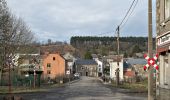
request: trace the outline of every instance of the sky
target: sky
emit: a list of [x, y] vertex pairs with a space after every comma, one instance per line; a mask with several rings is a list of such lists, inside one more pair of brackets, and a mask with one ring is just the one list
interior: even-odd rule
[[[133, 0], [6, 0], [8, 5], [8, 6], [13, 14], [17, 16], [22, 18], [27, 24], [33, 32], [35, 35], [36, 40], [40, 42], [46, 42], [49, 38], [53, 41], [65, 41], [69, 42], [72, 35], [73, 36], [115, 36], [115, 30], [122, 20], [130, 6]], [[147, 36], [148, 32], [147, 24], [147, 20], [148, 0], [139, 0], [137, 5], [132, 14], [129, 18], [128, 22], [120, 29], [120, 36]], [[155, 0], [153, 0], [153, 34], [155, 34], [155, 21], [156, 23], [155, 16], [155, 3], [156, 5]], [[103, 35], [98, 35], [101, 34]]]

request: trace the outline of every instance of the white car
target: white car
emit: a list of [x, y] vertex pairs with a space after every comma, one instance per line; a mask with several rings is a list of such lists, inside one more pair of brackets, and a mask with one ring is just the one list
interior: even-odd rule
[[75, 73], [74, 76], [74, 77], [79, 78], [80, 77], [79, 73]]

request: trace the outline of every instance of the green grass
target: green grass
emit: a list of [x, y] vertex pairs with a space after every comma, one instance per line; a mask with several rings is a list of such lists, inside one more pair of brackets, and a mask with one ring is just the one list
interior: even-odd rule
[[[32, 92], [41, 92], [46, 91], [49, 89], [41, 88], [35, 88], [21, 87], [12, 87], [12, 93], [19, 93]], [[8, 87], [2, 86], [0, 86], [0, 93], [3, 94], [9, 93], [9, 91]]]
[[[51, 85], [43, 85], [40, 87], [35, 88], [31, 87], [14, 87], [13, 85], [12, 89], [12, 93], [19, 93], [32, 92], [42, 92], [50, 90], [48, 89], [59, 87], [64, 86], [64, 84], [53, 84]], [[4, 94], [9, 93], [9, 91], [8, 86], [0, 86], [0, 94]]]
[[[143, 92], [147, 92], [148, 88], [147, 87], [147, 81], [142, 81], [144, 82], [132, 83], [123, 83], [123, 84], [118, 86], [118, 88], [127, 89], [128, 89], [133, 92], [139, 92], [139, 93]], [[112, 84], [114, 85], [112, 86], [117, 87], [115, 83]]]

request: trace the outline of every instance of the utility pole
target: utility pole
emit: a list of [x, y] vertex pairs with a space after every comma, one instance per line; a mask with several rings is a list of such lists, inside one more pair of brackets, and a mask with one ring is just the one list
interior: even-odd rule
[[[152, 36], [152, 0], [148, 0], [148, 54], [151, 59], [153, 57], [153, 53], [152, 52], [153, 47], [152, 44], [153, 46], [152, 42], [153, 44]], [[153, 77], [152, 73], [153, 67], [151, 66], [149, 66], [148, 73], [148, 100], [154, 100], [153, 91]]]
[[119, 51], [120, 47], [119, 46], [119, 25], [117, 28], [117, 63], [116, 76], [116, 84], [118, 87], [119, 83]]

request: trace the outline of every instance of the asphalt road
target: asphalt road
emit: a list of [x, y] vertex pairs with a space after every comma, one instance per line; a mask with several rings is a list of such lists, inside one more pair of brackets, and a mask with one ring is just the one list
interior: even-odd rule
[[69, 85], [65, 85], [64, 87], [60, 87], [51, 89], [47, 92], [32, 93], [18, 94], [24, 98], [24, 100], [147, 100], [147, 97], [144, 95], [132, 93], [122, 92], [125, 90], [111, 88], [107, 85], [104, 85], [98, 78], [86, 77], [80, 77], [82, 78], [78, 81]]

